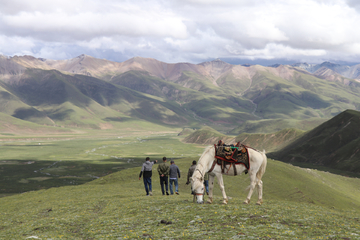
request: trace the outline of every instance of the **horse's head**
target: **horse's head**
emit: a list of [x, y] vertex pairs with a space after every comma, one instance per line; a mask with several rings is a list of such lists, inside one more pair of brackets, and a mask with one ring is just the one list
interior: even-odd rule
[[204, 196], [204, 191], [205, 187], [203, 181], [204, 181], [203, 177], [199, 171], [195, 171], [192, 177], [191, 178], [191, 184], [192, 194], [196, 196], [196, 202], [201, 204], [204, 203], [203, 194]]

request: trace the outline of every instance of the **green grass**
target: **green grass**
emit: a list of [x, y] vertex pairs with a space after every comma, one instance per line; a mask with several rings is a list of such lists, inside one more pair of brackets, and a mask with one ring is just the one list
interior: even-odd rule
[[216, 143], [221, 139], [225, 141], [232, 139], [232, 138], [233, 137], [222, 134], [219, 132], [209, 127], [204, 127], [200, 129], [193, 132], [187, 136], [185, 137], [183, 141], [188, 143], [207, 144], [212, 144]]
[[[176, 161], [182, 173], [180, 180], [180, 195], [161, 196], [158, 175], [153, 175], [153, 197], [146, 197], [142, 181], [137, 180], [140, 168], [127, 169], [101, 178], [84, 185], [54, 188], [16, 195], [0, 199], [0, 239], [22, 239], [33, 236], [43, 239], [201, 239], [339, 239], [358, 239], [360, 235], [359, 212], [359, 203], [357, 209], [341, 208], [331, 205], [322, 205], [317, 202], [302, 201], [292, 197], [292, 193], [287, 191], [286, 185], [292, 188], [300, 184], [301, 179], [295, 180], [298, 175], [307, 175], [306, 171], [280, 162], [270, 160], [268, 170], [265, 174], [264, 183], [264, 204], [260, 206], [255, 205], [255, 194], [250, 205], [243, 205], [242, 201], [246, 195], [245, 189], [247, 185], [247, 175], [236, 177], [225, 177], [225, 184], [227, 193], [230, 198], [228, 205], [222, 205], [218, 186], [215, 187], [215, 202], [211, 205], [200, 205], [192, 203], [189, 186], [185, 185], [185, 174], [192, 158], [188, 158]], [[345, 178], [336, 176], [334, 181], [325, 182], [325, 185], [336, 183], [340, 185], [344, 184]], [[276, 177], [288, 179], [281, 169], [294, 177], [291, 182], [281, 182]], [[324, 198], [329, 197], [321, 192], [314, 194], [314, 198]], [[353, 192], [354, 196], [359, 200], [359, 192]], [[313, 188], [312, 182], [308, 181], [308, 188]], [[355, 184], [359, 184], [359, 179], [352, 179]], [[172, 224], [161, 224], [163, 220]], [[313, 178], [311, 173], [308, 178]]]
[[329, 119], [310, 118], [310, 119], [301, 120], [289, 119], [267, 119], [255, 121], [248, 121], [238, 127], [233, 129], [228, 132], [230, 134], [253, 133], [272, 133], [280, 131], [287, 128], [294, 128], [305, 131], [311, 130], [324, 122]]
[[360, 132], [358, 127], [360, 123], [359, 119], [360, 115], [359, 111], [347, 110], [303, 135], [295, 141], [274, 153], [268, 155], [279, 160], [286, 162], [310, 163], [311, 164], [337, 169], [349, 171], [359, 174], [360, 173], [359, 150], [359, 136]]
[[268, 152], [275, 151], [273, 150], [280, 149], [294, 140], [300, 137], [300, 136], [305, 132], [298, 129], [290, 128], [292, 129], [284, 129], [280, 131], [273, 133], [266, 134], [246, 133], [241, 134], [237, 136], [236, 136], [235, 140], [236, 142], [240, 141], [243, 144], [260, 150], [264, 149]]
[[[32, 136], [22, 137], [15, 137], [11, 135], [7, 135], [3, 136], [3, 141], [0, 146], [0, 195], [14, 194], [34, 190], [44, 189], [56, 186], [73, 185], [79, 185], [114, 172], [133, 167], [141, 166], [146, 156], [160, 160], [164, 155], [171, 159], [181, 158], [189, 156], [196, 156], [202, 152], [202, 148], [198, 148], [191, 144], [185, 144], [179, 141], [176, 133], [167, 132], [156, 134], [149, 132], [149, 135], [141, 136], [135, 132], [133, 136], [128, 136], [128, 132], [124, 131], [89, 131], [88, 136], [84, 135], [78, 136], [74, 135], [34, 137]], [[48, 177], [42, 181], [33, 180], [41, 177]], [[93, 139], [94, 134], [99, 134]]]
[[[88, 134], [63, 136], [51, 139], [47, 136], [32, 139], [27, 136], [22, 138], [6, 135], [1, 137], [10, 139], [0, 144], [0, 194], [5, 197], [0, 198], [0, 239], [25, 239], [29, 237], [47, 239], [250, 239], [360, 239], [359, 215], [360, 211], [360, 179], [341, 176], [312, 169], [301, 168], [270, 159], [263, 179], [264, 187], [264, 202], [262, 206], [255, 205], [258, 193], [255, 192], [249, 205], [243, 205], [249, 183], [249, 175], [241, 175], [236, 177], [224, 176], [225, 189], [229, 199], [228, 205], [221, 205], [222, 198], [216, 179], [214, 191], [214, 204], [197, 205], [193, 203], [189, 185], [185, 185], [187, 172], [193, 160], [197, 161], [205, 145], [187, 144], [182, 143], [176, 133], [169, 131], [161, 133], [147, 132], [124, 131], [101, 131], [89, 130]], [[164, 156], [174, 160], [180, 169], [179, 189], [180, 195], [162, 196], [158, 176], [156, 170], [157, 164], [153, 168], [153, 197], [146, 197], [142, 180], [137, 179], [146, 155], [159, 160]], [[172, 224], [162, 224], [162, 220]], [[99, 177], [93, 181], [91, 176]]]

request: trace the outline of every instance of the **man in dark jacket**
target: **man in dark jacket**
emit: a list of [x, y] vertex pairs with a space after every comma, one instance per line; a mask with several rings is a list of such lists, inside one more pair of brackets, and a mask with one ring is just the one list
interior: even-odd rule
[[142, 174], [146, 193], [146, 196], [152, 196], [152, 185], [151, 181], [152, 173], [152, 167], [157, 161], [156, 159], [154, 162], [150, 162], [150, 158], [148, 157], [146, 157], [146, 161], [143, 163], [141, 171], [139, 175], [139, 179], [140, 181]]
[[171, 162], [169, 174], [170, 188], [170, 192], [172, 196], [174, 194], [173, 189], [173, 182], [175, 186], [175, 192], [177, 195], [179, 194], [178, 189], [178, 178], [180, 178], [180, 171], [177, 165], [176, 166], [173, 160]]
[[195, 159], [192, 163], [192, 164], [188, 171], [187, 180], [186, 184], [188, 185], [190, 183], [190, 179], [192, 176], [196, 168], [196, 163]]
[[167, 161], [166, 157], [163, 157], [163, 163], [159, 164], [157, 170], [160, 176], [160, 183], [163, 196], [164, 194], [165, 196], [164, 183], [165, 185], [166, 191], [166, 195], [169, 195], [168, 190], [168, 178], [169, 174], [170, 166], [166, 163]]

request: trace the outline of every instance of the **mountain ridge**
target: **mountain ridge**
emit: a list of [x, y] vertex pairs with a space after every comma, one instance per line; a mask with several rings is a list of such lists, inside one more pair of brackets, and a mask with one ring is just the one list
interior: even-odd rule
[[[326, 120], [346, 109], [360, 109], [360, 83], [352, 79], [342, 77], [333, 70], [318, 68], [319, 77], [296, 66], [282, 65], [275, 67], [267, 67], [259, 65], [233, 65], [218, 59], [197, 64], [185, 63], [166, 63], [151, 58], [135, 57], [120, 63], [85, 55], [66, 60], [52, 60], [28, 56], [0, 57], [0, 84], [5, 91], [16, 97], [18, 102], [24, 100], [27, 110], [4, 108], [0, 111], [24, 117], [34, 122], [49, 124], [45, 119], [49, 118], [58, 125], [81, 125], [81, 119], [88, 119], [96, 112], [107, 112], [105, 119], [132, 118], [162, 124], [174, 124], [179, 127], [187, 127], [207, 125], [221, 132], [228, 132], [249, 121], [283, 119], [284, 128], [293, 128], [293, 122], [316, 118]], [[62, 97], [71, 95], [73, 99], [87, 99], [96, 109], [90, 111], [86, 104], [74, 104], [70, 98], [54, 103], [54, 96]], [[73, 117], [69, 123], [64, 117], [52, 120], [49, 114], [63, 109], [63, 116]], [[302, 130], [309, 130], [316, 125], [303, 126]], [[26, 113], [33, 113], [33, 117], [25, 117]], [[103, 123], [99, 115], [94, 118]], [[324, 64], [323, 66], [335, 67], [331, 64]], [[38, 104], [33, 103], [37, 97]], [[267, 123], [276, 124], [274, 120]], [[32, 91], [32, 96], [26, 94]]]

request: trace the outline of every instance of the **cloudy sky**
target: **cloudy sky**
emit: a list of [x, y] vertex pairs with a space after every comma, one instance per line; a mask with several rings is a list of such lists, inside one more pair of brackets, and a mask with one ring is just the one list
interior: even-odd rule
[[7, 56], [26, 55], [51, 59], [68, 59], [84, 54], [120, 62], [136, 56], [155, 58], [168, 63], [183, 62], [198, 63], [218, 58], [231, 63], [283, 63], [300, 62], [319, 63], [324, 61], [360, 63], [360, 1], [354, 0], [150, 0], [0, 0], [0, 54]]

